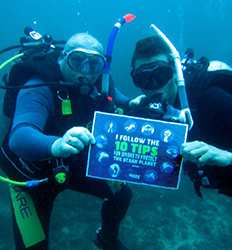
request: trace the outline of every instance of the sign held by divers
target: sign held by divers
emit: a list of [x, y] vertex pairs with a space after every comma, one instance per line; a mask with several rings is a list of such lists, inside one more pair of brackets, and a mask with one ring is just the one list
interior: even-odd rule
[[127, 182], [171, 189], [178, 189], [179, 185], [182, 162], [182, 158], [180, 154], [180, 145], [186, 141], [188, 125], [179, 123], [170, 122], [140, 118], [129, 116], [105, 113], [103, 112], [95, 112], [93, 123], [93, 134], [96, 140], [96, 144], [90, 146], [88, 157], [87, 169], [86, 176], [99, 179]]

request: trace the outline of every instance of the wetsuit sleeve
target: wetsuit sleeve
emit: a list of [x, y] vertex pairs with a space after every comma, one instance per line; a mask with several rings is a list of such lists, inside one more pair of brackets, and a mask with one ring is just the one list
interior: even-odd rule
[[110, 77], [110, 91], [114, 98], [116, 106], [123, 107], [121, 108], [126, 108], [127, 110], [129, 103], [129, 102], [131, 99], [125, 95], [115, 87], [114, 82], [111, 76]]
[[[18, 156], [24, 159], [29, 161], [33, 161], [45, 159], [51, 157], [50, 149], [52, 144], [57, 138], [56, 136], [48, 135], [44, 134], [43, 131], [49, 117], [54, 111], [54, 107], [53, 98], [52, 94], [50, 90], [46, 85], [42, 87], [30, 88], [20, 90], [17, 97], [15, 113], [14, 114], [12, 126], [9, 138], [9, 148]], [[33, 78], [25, 84], [30, 85], [41, 83], [43, 83], [39, 78]]]
[[127, 107], [129, 103], [130, 99], [130, 98], [126, 96], [122, 93], [116, 88], [115, 89], [115, 101], [116, 105], [121, 106], [125, 106]]

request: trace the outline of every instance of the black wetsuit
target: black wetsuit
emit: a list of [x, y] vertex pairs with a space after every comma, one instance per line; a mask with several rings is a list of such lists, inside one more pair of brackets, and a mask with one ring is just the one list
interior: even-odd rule
[[[231, 140], [232, 142], [232, 135], [231, 131], [232, 125], [232, 72], [227, 70], [220, 70], [212, 72], [203, 72], [196, 77], [191, 79], [190, 77], [187, 83], [187, 92], [190, 106], [195, 124], [189, 134], [188, 141], [199, 140], [225, 150], [231, 151], [232, 147]], [[208, 187], [217, 188], [220, 192], [232, 196], [232, 165], [224, 168], [216, 166], [204, 166], [202, 176], [207, 176], [209, 183]], [[186, 167], [187, 171], [190, 170], [189, 174], [195, 185], [198, 194], [200, 195], [200, 184], [201, 179], [195, 170], [198, 168], [194, 167], [189, 169], [187, 164]]]
[[[232, 147], [232, 135], [231, 131], [232, 125], [232, 72], [227, 70], [220, 70], [213, 72], [209, 72], [195, 67], [192, 71], [185, 72], [186, 88], [190, 109], [192, 113], [194, 124], [193, 128], [188, 134], [188, 141], [192, 141], [196, 140], [203, 141], [219, 148], [231, 151]], [[205, 166], [201, 169], [191, 162], [187, 162], [184, 165], [185, 172], [189, 175], [194, 184], [196, 190], [199, 196], [201, 196], [200, 189], [202, 185], [202, 178], [207, 176], [209, 183], [206, 187], [210, 188], [215, 188], [219, 190], [219, 192], [232, 196], [232, 165], [224, 168], [216, 166]], [[140, 106], [134, 108], [131, 112], [133, 115], [155, 119], [160, 119], [177, 121], [179, 115], [180, 105], [178, 98], [177, 99], [175, 105], [171, 110], [166, 104], [161, 105], [161, 108], [150, 108], [156, 105], [149, 105], [154, 101], [147, 98], [145, 98]], [[198, 170], [201, 170], [201, 177], [199, 174]]]
[[[51, 145], [56, 139], [64, 134], [69, 129], [75, 126], [82, 126], [90, 128], [93, 117], [94, 111], [98, 110], [100, 111], [113, 112], [113, 102], [104, 97], [100, 97], [95, 100], [89, 97], [81, 95], [78, 90], [66, 88], [61, 90], [58, 96], [56, 90], [52, 90], [48, 87], [44, 86], [43, 87], [21, 90], [18, 95], [11, 131], [2, 150], [1, 155], [5, 172], [8, 176], [18, 180], [27, 180], [33, 178], [42, 178], [53, 175], [52, 169], [61, 162], [53, 158], [51, 152]], [[70, 174], [68, 182], [62, 185], [56, 184], [52, 181], [46, 184], [33, 189], [26, 189], [32, 198], [46, 235], [46, 240], [39, 243], [34, 246], [26, 249], [41, 250], [48, 249], [48, 245], [49, 223], [54, 200], [58, 194], [66, 188], [76, 191], [93, 195], [98, 197], [104, 200], [101, 213], [102, 217], [102, 229], [110, 240], [117, 238], [120, 222], [125, 215], [130, 203], [132, 195], [131, 191], [127, 185], [122, 185], [122, 189], [114, 193], [105, 181], [85, 177], [87, 157], [87, 149], [77, 155], [72, 156], [67, 159], [63, 159], [63, 164], [69, 166]], [[62, 94], [66, 98], [68, 94], [71, 101], [73, 114], [65, 116], [61, 114]], [[16, 246], [16, 250], [21, 250], [25, 249], [19, 230], [14, 217], [14, 227]], [[122, 97], [112, 89], [111, 94], [113, 100], [120, 99], [119, 102], [126, 103], [126, 99]], [[42, 80], [35, 78], [26, 83], [32, 85]], [[11, 163], [7, 160], [4, 154], [11, 159]]]

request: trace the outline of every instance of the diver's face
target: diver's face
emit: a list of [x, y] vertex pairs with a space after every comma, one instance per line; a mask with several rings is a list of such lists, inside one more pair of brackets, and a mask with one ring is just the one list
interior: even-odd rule
[[[87, 87], [88, 85], [90, 89], [94, 85], [97, 79], [102, 73], [104, 65], [104, 60], [102, 63], [100, 56], [91, 55], [83, 52], [78, 51], [74, 51], [74, 53], [70, 53], [64, 54], [62, 58], [59, 59], [59, 63], [61, 72], [65, 81], [72, 84], [74, 83], [75, 85], [80, 86], [84, 85]], [[96, 56], [98, 60], [94, 60]]]
[[[170, 77], [159, 86], [156, 82], [156, 84], [154, 88], [147, 88], [141, 84], [141, 88], [139, 85], [140, 88], [147, 97], [157, 99], [162, 102], [165, 102], [171, 105], [174, 105], [177, 95], [177, 88], [174, 78], [175, 80], [175, 74], [173, 71], [173, 73]], [[135, 67], [134, 71], [135, 71], [142, 68], [141, 67], [148, 65], [155, 65], [157, 61], [161, 66], [163, 62], [165, 66], [168, 62], [169, 65], [169, 60], [167, 56], [163, 54], [161, 54], [148, 58], [137, 59], [135, 62]], [[144, 70], [144, 71], [146, 75], [146, 70]], [[162, 71], [160, 71], [160, 74], [162, 74]], [[148, 84], [154, 84], [152, 82]]]

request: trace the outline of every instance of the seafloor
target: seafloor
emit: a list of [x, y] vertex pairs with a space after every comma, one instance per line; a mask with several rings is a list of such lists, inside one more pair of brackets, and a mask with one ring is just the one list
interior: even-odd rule
[[[132, 185], [134, 192], [134, 197], [127, 216], [122, 225], [120, 234], [121, 238], [131, 250], [228, 250], [232, 250], [232, 199], [218, 194], [214, 191], [210, 190], [204, 190], [204, 199], [202, 200], [196, 196], [188, 179], [185, 176], [179, 191], [170, 191], [153, 188]], [[50, 246], [51, 250], [86, 250], [97, 249], [92, 245], [92, 240], [95, 235], [95, 230], [99, 224], [99, 213], [101, 201], [93, 197], [69, 191], [65, 191], [57, 198], [53, 213], [51, 225]], [[13, 240], [7, 188], [5, 185], [0, 185], [0, 250], [13, 250]]]

